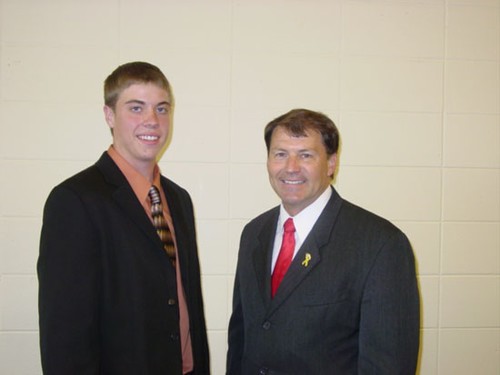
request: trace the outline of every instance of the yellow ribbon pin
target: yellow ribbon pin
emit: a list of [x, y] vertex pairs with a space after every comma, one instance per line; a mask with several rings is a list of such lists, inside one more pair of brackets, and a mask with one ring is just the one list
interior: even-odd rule
[[306, 253], [305, 255], [305, 259], [303, 260], [302, 265], [305, 267], [307, 267], [309, 262], [311, 259], [311, 255], [310, 253]]

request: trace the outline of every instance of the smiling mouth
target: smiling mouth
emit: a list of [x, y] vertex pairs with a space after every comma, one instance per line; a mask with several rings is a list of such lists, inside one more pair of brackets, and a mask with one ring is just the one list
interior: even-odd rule
[[306, 181], [304, 180], [281, 180], [282, 182], [283, 183], [287, 185], [297, 185], [302, 184]]
[[159, 138], [159, 136], [147, 135], [140, 135], [137, 137], [141, 140], [148, 141], [157, 141]]

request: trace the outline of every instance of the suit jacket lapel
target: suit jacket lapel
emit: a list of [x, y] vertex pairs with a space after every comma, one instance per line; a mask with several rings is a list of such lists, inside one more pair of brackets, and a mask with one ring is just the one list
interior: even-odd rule
[[125, 177], [106, 152], [105, 152], [97, 162], [96, 164], [103, 174], [104, 177], [108, 184], [115, 187], [112, 197], [120, 208], [121, 208], [130, 220], [134, 221], [138, 228], [157, 245], [161, 248], [161, 241], [150, 221], [143, 207], [135, 195], [131, 187]]
[[291, 265], [281, 283], [278, 291], [272, 301], [270, 313], [276, 310], [288, 297], [297, 287], [314, 269], [321, 262], [321, 250], [329, 242], [338, 213], [342, 204], [342, 200], [333, 188], [332, 196], [329, 201], [294, 258]]
[[271, 301], [271, 270], [272, 254], [279, 212], [279, 208], [276, 208], [267, 219], [267, 220], [263, 225], [263, 230], [258, 234], [254, 248], [252, 251], [253, 255], [254, 269], [264, 305], [268, 305]]
[[186, 241], [191, 237], [185, 233], [196, 230], [183, 219], [187, 216], [183, 212], [183, 204], [181, 200], [178, 196], [178, 192], [173, 187], [171, 183], [162, 175], [161, 182], [167, 201], [168, 207], [174, 228], [177, 247], [177, 256], [181, 270], [181, 274], [183, 285], [188, 285], [189, 271], [192, 267], [188, 264], [189, 258], [188, 254], [190, 250], [186, 247], [190, 244]]

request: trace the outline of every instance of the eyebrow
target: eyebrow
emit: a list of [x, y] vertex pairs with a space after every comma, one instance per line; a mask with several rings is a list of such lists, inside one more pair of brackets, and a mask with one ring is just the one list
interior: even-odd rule
[[310, 153], [317, 153], [317, 151], [312, 148], [305, 148], [291, 151], [285, 148], [281, 147], [270, 147], [269, 151], [271, 152], [272, 151], [277, 152], [275, 151], [290, 153], [290, 152], [303, 153], [307, 152]]
[[[144, 105], [147, 103], [141, 100], [136, 99], [132, 99], [124, 103], [127, 104], [139, 104]], [[171, 104], [171, 103], [167, 101], [162, 101], [164, 102], [157, 103], [156, 106], [160, 106], [165, 105], [170, 106]]]

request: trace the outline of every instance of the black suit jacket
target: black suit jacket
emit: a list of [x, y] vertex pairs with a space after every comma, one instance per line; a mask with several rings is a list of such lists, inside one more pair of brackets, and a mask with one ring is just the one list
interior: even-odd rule
[[[124, 176], [109, 156], [105, 152], [97, 163], [55, 187], [49, 196], [45, 206], [38, 264], [39, 288], [39, 317], [42, 366], [45, 374], [77, 375], [90, 374], [122, 375], [127, 374], [159, 375], [182, 374], [182, 364], [179, 334], [179, 317], [175, 273], [150, 220]], [[209, 358], [192, 203], [187, 191], [162, 176], [161, 183], [166, 195], [174, 224], [178, 249], [178, 257], [189, 313], [195, 370], [196, 374], [209, 374]]]
[[241, 238], [233, 298], [233, 309], [228, 332], [229, 344], [227, 363], [227, 375], [248, 374], [346, 375], [363, 374], [414, 374], [419, 350], [419, 298], [413, 254], [406, 236], [398, 229], [387, 221], [344, 200], [333, 189], [333, 195], [295, 257], [275, 296], [271, 300], [271, 256], [279, 211], [277, 207], [257, 217], [244, 228]]

